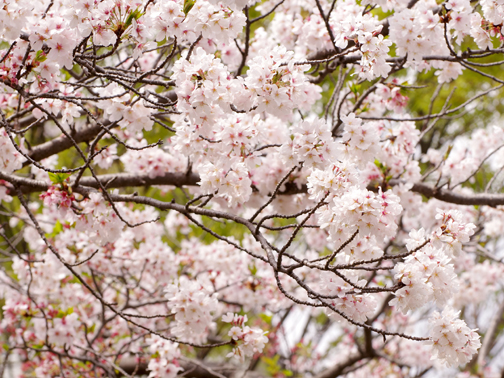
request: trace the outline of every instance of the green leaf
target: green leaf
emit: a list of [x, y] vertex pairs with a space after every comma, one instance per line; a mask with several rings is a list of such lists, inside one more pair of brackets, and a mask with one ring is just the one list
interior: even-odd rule
[[60, 222], [59, 220], [58, 220], [55, 225], [53, 229], [53, 234], [57, 234], [56, 235], [63, 231], [63, 226]]
[[126, 20], [125, 24], [125, 28], [129, 27], [132, 23], [132, 21], [133, 19], [138, 20], [144, 13], [141, 12], [140, 8], [138, 8], [129, 14], [129, 15]]
[[63, 318], [73, 313], [73, 307], [69, 307], [66, 311], [60, 310], [58, 312], [56, 316], [54, 317], [59, 318]]
[[2, 347], [5, 351], [9, 351], [10, 348], [9, 345], [4, 343], [3, 345], [2, 343]]
[[320, 313], [319, 315], [315, 317], [316, 322], [319, 324], [325, 324], [328, 318], [324, 313]]
[[272, 83], [275, 84], [279, 82], [279, 81], [282, 77], [282, 73], [280, 72], [276, 72], [272, 79]]
[[452, 149], [453, 149], [453, 144], [450, 144], [448, 147], [444, 157], [444, 160], [446, 160], [450, 154]]
[[255, 264], [251, 265], [249, 265], [248, 268], [252, 276], [255, 276], [258, 270]]
[[265, 357], [261, 357], [261, 361], [266, 365], [266, 369], [269, 374], [273, 376], [275, 376], [284, 371], [279, 367], [279, 362], [280, 354], [279, 356], [278, 354], [271, 358]]
[[44, 62], [47, 58], [46, 54], [41, 50], [37, 51], [34, 61], [40, 62]]
[[270, 325], [271, 325], [271, 320], [272, 322], [273, 317], [272, 315], [260, 314], [259, 317], [266, 323]]
[[384, 174], [386, 173], [387, 169], [387, 168], [384, 164], [379, 161], [380, 160], [375, 159], [374, 163], [377, 168]]
[[357, 95], [362, 86], [363, 85], [352, 83], [349, 86], [349, 88], [352, 92], [353, 93], [356, 95]]
[[59, 220], [57, 220], [55, 224], [51, 233], [47, 233], [44, 235], [48, 238], [53, 238], [63, 231], [63, 226]]
[[280, 356], [278, 354], [270, 358], [265, 356], [261, 357], [261, 359], [266, 365], [270, 367], [276, 368], [278, 367], [278, 363]]
[[70, 174], [60, 173], [55, 173], [49, 172], [48, 174], [50, 179], [53, 184], [63, 184], [68, 177], [70, 177]]
[[195, 4], [195, 0], [184, 0], [184, 4], [183, 9], [184, 14], [187, 16], [187, 15], [190, 11], [194, 5]]

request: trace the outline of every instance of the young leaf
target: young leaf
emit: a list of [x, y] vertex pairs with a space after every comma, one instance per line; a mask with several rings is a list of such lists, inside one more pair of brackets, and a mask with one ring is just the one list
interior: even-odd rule
[[70, 177], [70, 174], [60, 173], [55, 173], [49, 172], [48, 174], [50, 179], [53, 184], [63, 184], [68, 177]]
[[184, 4], [183, 9], [184, 14], [187, 16], [187, 15], [193, 7], [195, 3], [195, 0], [184, 0]]

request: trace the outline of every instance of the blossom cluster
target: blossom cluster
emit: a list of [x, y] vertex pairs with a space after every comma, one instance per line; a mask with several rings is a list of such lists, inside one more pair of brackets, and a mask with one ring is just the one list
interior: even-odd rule
[[357, 231], [362, 235], [373, 235], [379, 238], [392, 237], [397, 229], [396, 218], [401, 212], [402, 208], [399, 198], [391, 191], [376, 193], [363, 189], [357, 189], [346, 193], [340, 197], [335, 197], [332, 204], [322, 209], [319, 213], [319, 221], [322, 227], [328, 229], [331, 240], [342, 243], [349, 239], [352, 234]]
[[[365, 280], [359, 280], [357, 274], [350, 272], [344, 272], [346, 280], [329, 273], [322, 274], [321, 292], [326, 295], [337, 296], [327, 301], [337, 310], [356, 322], [363, 323], [374, 314], [377, 305], [376, 298], [369, 294], [359, 294], [354, 285], [361, 287], [365, 287]], [[327, 313], [331, 316], [333, 313], [330, 309]]]
[[460, 365], [468, 363], [481, 345], [480, 338], [475, 329], [471, 329], [466, 325], [464, 321], [458, 318], [458, 313], [452, 309], [446, 308], [441, 314], [435, 311], [430, 319], [431, 327], [430, 335], [434, 353], [433, 357], [438, 359], [443, 362], [451, 365], [456, 364]]
[[109, 206], [107, 206], [102, 195], [99, 193], [91, 193], [88, 200], [84, 202], [82, 215], [77, 219], [76, 226], [80, 231], [88, 233], [92, 237], [96, 238], [97, 242], [103, 244], [116, 241], [119, 237], [124, 226], [123, 222], [119, 218], [118, 214]]
[[175, 315], [175, 326], [171, 329], [171, 333], [176, 336], [192, 342], [200, 343], [204, 340], [206, 335], [215, 324], [213, 321], [213, 315], [219, 311], [219, 304], [215, 296], [210, 293], [197, 281], [191, 281], [182, 277], [177, 285], [175, 284], [169, 285], [166, 289], [166, 298], [169, 299], [172, 311]]
[[427, 245], [419, 251], [412, 254], [406, 258], [404, 263], [398, 263], [395, 268], [396, 273], [395, 277], [405, 286], [394, 293], [395, 297], [390, 304], [399, 308], [404, 314], [408, 311], [417, 309], [425, 305], [429, 300], [433, 300], [440, 306], [444, 306], [447, 302], [458, 290], [458, 281], [451, 260], [440, 250], [435, 248], [431, 245]]
[[100, 90], [100, 95], [106, 99], [98, 102], [97, 106], [103, 110], [110, 122], [118, 122], [121, 127], [125, 128], [131, 133], [135, 133], [144, 129], [147, 131], [151, 130], [154, 122], [149, 118], [151, 111], [140, 101], [131, 98], [130, 94], [125, 92], [117, 83], [111, 83], [111, 84]]
[[461, 213], [457, 211], [444, 211], [439, 209], [435, 219], [441, 220], [441, 225], [433, 230], [429, 236], [424, 229], [414, 230], [409, 233], [410, 238], [406, 240], [406, 245], [411, 254], [405, 258], [404, 263], [398, 263], [394, 268], [396, 272], [395, 277], [405, 286], [394, 293], [395, 297], [390, 304], [396, 306], [404, 312], [422, 307], [430, 300], [434, 300], [438, 306], [443, 307], [454, 295], [458, 291], [459, 285], [451, 259], [454, 252], [461, 251], [461, 244], [469, 241], [469, 237], [474, 233], [475, 224], [463, 222]]
[[245, 82], [246, 87], [251, 91], [254, 97], [253, 107], [257, 107], [257, 111], [265, 111], [281, 119], [291, 119], [290, 115], [293, 108], [304, 110], [309, 109], [316, 100], [320, 99], [320, 87], [314, 85], [308, 82], [303, 72], [310, 68], [306, 65], [296, 65], [293, 52], [281, 47], [277, 47], [272, 50], [262, 50], [258, 52], [258, 56], [252, 59], [249, 64], [249, 68]]
[[342, 5], [346, 11], [342, 12], [334, 12], [331, 21], [334, 29], [335, 45], [340, 48], [347, 48], [349, 41], [354, 42], [361, 52], [360, 63], [359, 77], [370, 80], [380, 76], [387, 77], [391, 69], [390, 65], [386, 61], [390, 47], [392, 43], [389, 39], [385, 39], [381, 33], [383, 26], [376, 16], [364, 12], [364, 8], [351, 1], [345, 1]]
[[150, 371], [149, 378], [172, 378], [177, 376], [179, 372], [183, 370], [179, 365], [177, 360], [180, 356], [180, 352], [178, 348], [178, 344], [172, 342], [161, 338], [158, 336], [154, 335], [149, 338], [149, 349], [153, 357], [149, 362], [148, 369]]
[[[215, 340], [233, 346], [236, 367], [249, 357], [276, 376], [317, 374], [333, 356], [337, 364], [364, 356], [361, 340], [365, 340], [366, 357], [342, 369], [349, 377], [413, 376], [413, 367], [432, 368], [425, 345], [414, 351], [407, 338], [418, 331], [419, 310], [445, 309], [432, 315], [428, 335], [434, 356], [449, 366], [468, 363], [480, 345], [478, 333], [468, 327], [455, 310], [479, 308], [487, 297], [501, 291], [503, 285], [500, 246], [504, 223], [498, 192], [504, 151], [504, 129], [498, 125], [477, 129], [477, 121], [464, 116], [501, 109], [496, 87], [481, 83], [482, 92], [466, 102], [445, 93], [451, 82], [470, 74], [501, 83], [488, 72], [501, 62], [492, 60], [502, 36], [504, 5], [494, 0], [407, 1], [217, 0], [102, 0], [50, 1], [0, 0], [0, 183], [2, 253], [0, 283], [3, 305], [0, 326], [6, 357], [19, 351], [24, 365], [23, 376], [102, 376], [116, 374], [126, 356], [134, 356], [152, 378], [178, 376], [185, 355], [201, 356], [191, 348], [206, 347]], [[439, 83], [429, 102], [415, 97], [416, 83], [433, 77]], [[308, 318], [301, 335], [285, 330], [301, 313]], [[404, 336], [382, 342], [376, 334]], [[482, 108], [475, 105], [484, 95], [487, 100]], [[322, 351], [325, 344], [336, 345], [334, 350]], [[341, 331], [340, 339], [324, 342]], [[225, 355], [211, 354], [221, 363]]]
[[229, 357], [233, 356], [243, 361], [244, 357], [251, 357], [255, 354], [263, 351], [265, 345], [268, 341], [268, 339], [265, 332], [258, 328], [251, 328], [245, 325], [248, 319], [246, 315], [242, 316], [230, 312], [222, 316], [222, 321], [226, 323], [230, 323], [232, 326], [228, 333], [228, 334], [236, 344], [238, 344], [228, 356]]
[[8, 172], [12, 172], [21, 168], [24, 160], [23, 156], [20, 154], [12, 143], [6, 131], [3, 128], [0, 132], [0, 148], [2, 152], [0, 156], [0, 167], [2, 171]]

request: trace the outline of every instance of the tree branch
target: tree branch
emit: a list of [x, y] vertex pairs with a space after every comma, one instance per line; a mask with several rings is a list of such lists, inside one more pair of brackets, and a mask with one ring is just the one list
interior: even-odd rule
[[[197, 186], [200, 179], [199, 175], [195, 173], [185, 174], [187, 173], [168, 172], [161, 176], [151, 178], [145, 174], [106, 174], [97, 176], [98, 181], [93, 177], [86, 176], [81, 178], [78, 187], [73, 187], [74, 191], [79, 191], [87, 194], [91, 188], [98, 189], [102, 185], [107, 187], [107, 189], [159, 185], [170, 185], [178, 187], [187, 186]], [[495, 207], [495, 206], [504, 205], [504, 194], [476, 193], [471, 195], [458, 193], [453, 191], [435, 187], [422, 183], [415, 183], [412, 188], [411, 191], [421, 194], [429, 198], [434, 198], [449, 203], [463, 205], [474, 206], [485, 205]], [[23, 193], [46, 191], [50, 185], [43, 181], [35, 180], [26, 178], [0, 171], [0, 179], [13, 184], [19, 185]], [[306, 184], [300, 187], [293, 183], [286, 183], [284, 191], [277, 192], [281, 195], [288, 195], [306, 193], [307, 189]], [[394, 186], [399, 184], [403, 181], [394, 179], [389, 181], [390, 186]]]

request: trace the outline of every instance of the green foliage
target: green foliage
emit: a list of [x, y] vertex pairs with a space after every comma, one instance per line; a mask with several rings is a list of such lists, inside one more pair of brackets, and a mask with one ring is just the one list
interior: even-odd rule
[[260, 319], [266, 323], [267, 324], [271, 326], [273, 318], [273, 314], [269, 315], [262, 313], [263, 314], [259, 314]]
[[29, 346], [34, 349], [41, 350], [43, 349], [45, 345], [42, 343], [40, 344], [34, 344]]
[[253, 265], [249, 265], [248, 267], [250, 272], [252, 276], [255, 276], [257, 272], [258, 269], [257, 268], [255, 264], [255, 262]]
[[127, 28], [132, 24], [133, 20], [133, 19], [138, 20], [144, 13], [139, 9], [141, 8], [136, 8], [134, 11], [129, 14], [125, 22], [125, 28]]
[[94, 322], [87, 330], [89, 334], [93, 334], [95, 330], [96, 326], [96, 325]]
[[[436, 98], [432, 101], [436, 88], [437, 78], [432, 70], [417, 74], [416, 85], [425, 87], [405, 89], [406, 95], [411, 98], [408, 104], [408, 111], [414, 116], [424, 116], [428, 114], [431, 105], [433, 114], [442, 112], [444, 108], [452, 108], [462, 105], [470, 98], [492, 86], [492, 82], [483, 81], [479, 73], [464, 68], [463, 74], [453, 81], [442, 85]], [[450, 114], [450, 118], [440, 119], [429, 133], [425, 135], [422, 141], [422, 152], [426, 153], [427, 147], [438, 148], [457, 136], [488, 125], [492, 120], [494, 114], [502, 114], [504, 107], [503, 101], [496, 101], [503, 93], [503, 89], [493, 92], [493, 95], [480, 97], [475, 108], [463, 108], [457, 112]], [[500, 66], [490, 66], [480, 70], [490, 75], [499, 76], [501, 70]], [[491, 63], [499, 60], [499, 56], [489, 55], [488, 57], [478, 58], [477, 63]], [[461, 45], [460, 50], [464, 51], [468, 49], [476, 50], [477, 46], [466, 39]], [[416, 124], [420, 129], [424, 129], [429, 121], [423, 121]]]
[[[175, 135], [172, 131], [169, 130], [157, 123], [155, 123], [152, 130], [148, 132], [144, 131], [143, 135], [147, 142], [150, 144], [158, 142], [159, 140], [164, 141], [169, 138]], [[166, 119], [164, 121], [168, 126], [173, 126], [173, 121]]]
[[270, 357], [261, 357], [261, 361], [264, 363], [266, 371], [272, 376], [274, 377], [278, 376], [282, 376], [289, 377], [293, 375], [292, 371], [285, 369], [282, 368], [279, 362], [280, 356], [278, 354], [273, 357], [269, 358]]
[[55, 318], [63, 318], [73, 313], [73, 307], [69, 307], [66, 311], [61, 311], [63, 310], [59, 309], [57, 314], [56, 314]]
[[376, 158], [374, 161], [375, 166], [380, 170], [380, 171], [385, 178], [386, 181], [390, 180], [392, 177], [392, 176], [387, 174], [390, 172], [390, 168], [378, 160]]
[[350, 90], [353, 94], [357, 96], [361, 90], [362, 89], [362, 85], [360, 84], [354, 83], [356, 82], [350, 82], [348, 86]]
[[46, 233], [45, 236], [50, 239], [55, 237], [63, 231], [63, 226], [59, 220], [57, 220], [53, 228], [53, 229], [52, 233]]
[[34, 61], [39, 62], [44, 62], [47, 58], [46, 54], [41, 50], [38, 50], [34, 59]]
[[187, 16], [187, 15], [193, 7], [195, 3], [195, 0], [184, 0], [184, 4], [183, 9], [184, 14]]
[[328, 320], [329, 319], [327, 315], [323, 313], [319, 313], [315, 318], [316, 323], [321, 324], [325, 324]]
[[52, 183], [56, 185], [65, 183], [70, 176], [70, 174], [62, 173], [56, 173], [48, 172], [49, 177]]

